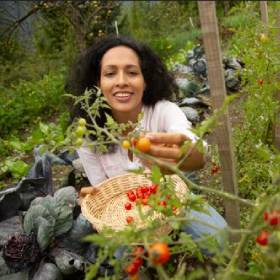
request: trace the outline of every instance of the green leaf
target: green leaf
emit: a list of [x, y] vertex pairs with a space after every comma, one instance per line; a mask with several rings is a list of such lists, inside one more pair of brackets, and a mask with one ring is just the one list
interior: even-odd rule
[[161, 180], [162, 176], [160, 169], [157, 165], [153, 165], [151, 169], [152, 172], [151, 177], [152, 182], [158, 184], [160, 183], [160, 178]]
[[37, 241], [41, 250], [42, 251], [43, 251], [47, 248], [51, 241], [54, 237], [54, 229], [53, 220], [48, 220], [45, 218], [41, 216], [40, 215], [37, 219], [38, 226], [37, 237]]
[[39, 126], [40, 130], [44, 133], [43, 134], [47, 135], [49, 132], [49, 126], [48, 125], [41, 122], [40, 121]]
[[33, 200], [30, 205], [30, 207], [37, 205], [39, 205], [45, 208], [51, 216], [55, 217], [55, 209], [56, 207], [55, 200], [52, 196], [48, 195], [45, 197], [38, 197]]
[[54, 196], [56, 207], [60, 206], [64, 206], [66, 205], [72, 209], [76, 206], [77, 196], [77, 194], [75, 188], [71, 186], [67, 187], [62, 188], [55, 192]]
[[106, 114], [106, 125], [110, 126], [109, 127], [116, 124], [116, 123], [112, 117], [106, 113], [105, 116]]
[[37, 232], [37, 228], [38, 224], [37, 221], [38, 217], [45, 217], [49, 219], [50, 220], [54, 220], [54, 219], [50, 214], [48, 210], [40, 204], [36, 205], [35, 205], [29, 208], [24, 217], [24, 222], [23, 227], [25, 232], [29, 234], [32, 232]]
[[12, 176], [15, 178], [19, 178], [27, 174], [29, 167], [29, 165], [24, 162], [25, 161], [19, 160], [9, 159], [5, 161], [5, 165], [8, 167], [8, 171], [11, 172]]
[[70, 230], [73, 224], [73, 213], [72, 208], [69, 208], [71, 207], [64, 205], [66, 206], [56, 206], [56, 213], [55, 220], [56, 220], [54, 228], [54, 235], [57, 236], [61, 235], [61, 234], [65, 233]]

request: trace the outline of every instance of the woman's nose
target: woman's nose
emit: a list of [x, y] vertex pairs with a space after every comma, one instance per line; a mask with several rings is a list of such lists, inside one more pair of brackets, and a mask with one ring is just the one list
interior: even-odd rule
[[126, 85], [128, 84], [128, 80], [126, 75], [124, 74], [126, 73], [120, 72], [117, 77], [117, 85], [121, 86]]

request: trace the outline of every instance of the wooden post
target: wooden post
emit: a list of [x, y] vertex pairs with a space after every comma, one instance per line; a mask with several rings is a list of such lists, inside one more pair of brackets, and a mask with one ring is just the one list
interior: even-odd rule
[[[198, 1], [200, 20], [207, 63], [208, 71], [208, 79], [211, 93], [211, 97], [213, 108], [220, 108], [224, 102], [226, 96], [226, 92], [222, 59], [216, 14], [216, 10], [215, 1]], [[224, 115], [220, 119], [220, 124], [216, 127], [215, 134], [217, 142], [221, 164], [222, 172], [222, 178], [224, 190], [227, 192], [237, 195], [238, 191], [236, 178], [235, 163], [232, 146], [231, 126], [227, 110]], [[240, 228], [240, 216], [239, 205], [236, 201], [225, 200], [224, 202], [226, 219], [230, 227], [237, 229]], [[232, 241], [239, 241], [239, 235], [238, 235], [231, 236]]]
[[260, 1], [260, 7], [261, 19], [265, 26], [269, 25], [268, 24], [268, 16], [267, 1]]
[[[273, 142], [275, 146], [279, 151], [280, 149], [280, 110], [278, 110], [278, 112], [276, 115], [275, 123], [273, 129]], [[280, 11], [278, 8], [277, 17], [277, 22], [276, 22], [278, 29], [278, 44], [280, 49]], [[280, 92], [279, 88], [277, 94], [276, 92], [276, 97], [280, 105]], [[280, 73], [278, 73], [278, 79], [280, 82]]]

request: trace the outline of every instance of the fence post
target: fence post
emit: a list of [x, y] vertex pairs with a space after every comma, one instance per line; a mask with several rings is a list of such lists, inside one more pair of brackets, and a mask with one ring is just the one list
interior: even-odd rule
[[261, 19], [265, 26], [269, 25], [268, 24], [268, 16], [267, 1], [260, 1], [260, 7]]
[[[199, 13], [203, 39], [208, 69], [208, 79], [211, 93], [211, 97], [213, 108], [217, 109], [221, 107], [225, 99], [226, 93], [224, 74], [218, 29], [215, 1], [198, 1]], [[220, 124], [216, 127], [215, 132], [221, 164], [223, 187], [225, 191], [237, 195], [238, 193], [235, 166], [235, 161], [233, 153], [232, 145], [231, 126], [227, 109], [225, 113], [220, 119]], [[225, 212], [225, 217], [230, 227], [236, 229], [240, 229], [240, 214], [239, 205], [236, 201], [224, 200]], [[231, 241], [238, 241], [240, 237], [239, 235], [231, 235]]]
[[[276, 115], [275, 122], [273, 129], [273, 143], [275, 147], [279, 150], [280, 150], [280, 111], [279, 109]], [[277, 36], [279, 48], [280, 48], [280, 11], [278, 8], [276, 25], [278, 29], [278, 36]], [[280, 91], [278, 88], [278, 92], [276, 94], [277, 101], [278, 101], [280, 105]], [[280, 73], [278, 73], [278, 79], [280, 82]]]

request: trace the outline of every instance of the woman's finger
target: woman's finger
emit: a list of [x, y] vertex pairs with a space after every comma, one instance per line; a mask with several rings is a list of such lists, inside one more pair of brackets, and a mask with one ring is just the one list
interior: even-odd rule
[[171, 159], [176, 160], [180, 159], [180, 158], [182, 154], [181, 149], [177, 146], [169, 147], [161, 145], [154, 145], [152, 144], [148, 153], [149, 154], [153, 156], [167, 159]]
[[[151, 169], [152, 167], [155, 163], [153, 161], [145, 159], [141, 159], [143, 164], [148, 168]], [[158, 165], [160, 169], [163, 174], [172, 174], [172, 173], [169, 169], [165, 167], [160, 164], [156, 164]], [[159, 158], [158, 159], [170, 164], [176, 164], [176, 160], [173, 159]]]
[[87, 195], [88, 194], [93, 194], [97, 192], [97, 188], [96, 188], [92, 186], [88, 187], [85, 187], [81, 188], [80, 192], [80, 196], [83, 197]]
[[148, 133], [144, 136], [147, 137], [152, 143], [163, 144], [173, 144], [180, 145], [185, 141], [188, 139], [184, 134], [178, 133], [163, 132], [159, 132], [157, 133]]

